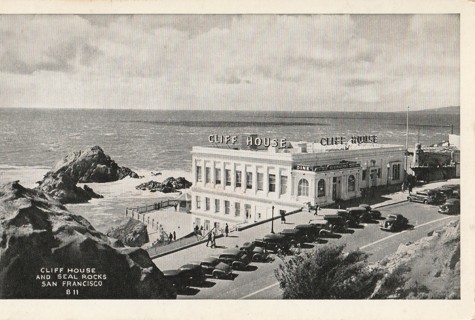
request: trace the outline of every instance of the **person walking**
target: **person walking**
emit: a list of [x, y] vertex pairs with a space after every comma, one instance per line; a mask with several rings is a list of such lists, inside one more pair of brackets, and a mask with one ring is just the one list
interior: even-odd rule
[[412, 193], [413, 188], [411, 183], [409, 181], [408, 185], [408, 189], [409, 193]]
[[173, 231], [173, 240], [176, 241], [176, 233], [177, 232]]
[[228, 237], [229, 232], [229, 228], [227, 223], [226, 222], [225, 229], [225, 236]]
[[174, 206], [175, 210], [176, 211], [177, 211], [178, 203], [175, 202]]
[[212, 247], [212, 232], [209, 232], [208, 234], [206, 246], [208, 247], [208, 245], [210, 242]]
[[211, 232], [212, 236], [211, 241], [211, 247], [214, 248], [216, 247], [216, 237], [214, 232]]
[[169, 240], [168, 243], [171, 243], [173, 239], [173, 234], [170, 232], [168, 239]]

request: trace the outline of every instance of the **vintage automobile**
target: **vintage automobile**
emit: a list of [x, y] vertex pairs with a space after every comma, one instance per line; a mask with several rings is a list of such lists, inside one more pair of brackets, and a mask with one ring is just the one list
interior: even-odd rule
[[420, 202], [426, 204], [435, 204], [441, 202], [442, 200], [440, 193], [432, 190], [426, 189], [425, 190], [414, 192], [416, 193], [410, 193], [407, 199], [410, 203], [411, 201], [415, 202]]
[[164, 276], [165, 279], [178, 291], [182, 291], [183, 290], [190, 285], [191, 285], [191, 281], [189, 276], [187, 272], [182, 270], [176, 269], [171, 269], [169, 270], [165, 270], [162, 272]]
[[361, 204], [358, 206], [364, 208], [369, 212], [371, 219], [380, 219], [381, 217], [381, 212], [379, 210], [373, 209], [370, 205], [366, 204]]
[[458, 199], [450, 198], [452, 199], [447, 199], [445, 203], [440, 206], [439, 207], [438, 212], [442, 214], [459, 214], [460, 212], [460, 200]]
[[361, 207], [350, 207], [345, 210], [349, 213], [348, 214], [349, 224], [353, 226], [358, 226], [360, 222], [365, 222], [370, 221], [372, 220], [371, 215], [365, 208]]
[[451, 198], [454, 192], [454, 190], [445, 186], [442, 186], [437, 188], [431, 189], [434, 191], [439, 193], [441, 198], [446, 199], [447, 199]]
[[237, 248], [233, 248], [231, 249], [227, 249], [222, 252], [218, 257], [220, 261], [229, 265], [234, 269], [237, 270], [245, 270], [251, 261], [251, 258], [247, 252], [240, 250]]
[[289, 251], [290, 245], [285, 236], [281, 234], [269, 233], [271, 234], [267, 234], [261, 239], [255, 239], [254, 243], [258, 247], [260, 247], [268, 251], [272, 251], [272, 252], [276, 253], [280, 251], [284, 252], [284, 253]]
[[194, 285], [199, 285], [203, 284], [206, 280], [205, 274], [201, 267], [197, 265], [193, 264], [186, 264], [177, 269], [181, 271], [182, 271], [183, 275], [188, 277], [191, 285], [196, 284]]
[[290, 247], [296, 247], [299, 243], [300, 245], [308, 241], [305, 231], [301, 229], [285, 229], [278, 233], [282, 235], [283, 235], [288, 242]]
[[318, 237], [318, 229], [312, 224], [300, 224], [296, 226], [293, 228], [300, 230], [304, 233], [306, 238], [306, 242], [311, 242], [315, 241]]
[[192, 264], [199, 265], [202, 269], [204, 273], [218, 279], [231, 278], [233, 277], [232, 272], [232, 267], [222, 262], [216, 257], [206, 257], [202, 261], [194, 262], [189, 263]]
[[381, 230], [390, 231], [398, 231], [406, 229], [408, 225], [408, 219], [403, 216], [404, 215], [398, 214], [389, 214], [385, 221], [381, 221], [380, 224], [380, 228]]
[[249, 242], [245, 242], [240, 248], [241, 251], [245, 251], [250, 257], [251, 255], [251, 261], [256, 262], [262, 262], [266, 260], [267, 256], [266, 250], [264, 248], [256, 246], [255, 241], [251, 241]]
[[[315, 232], [317, 232], [319, 237], [324, 237], [332, 233], [333, 233], [334, 227], [327, 219], [323, 219], [317, 218], [318, 219], [313, 219], [309, 220], [309, 224], [311, 224], [315, 230]], [[342, 217], [337, 216], [340, 220], [341, 221], [342, 221]]]

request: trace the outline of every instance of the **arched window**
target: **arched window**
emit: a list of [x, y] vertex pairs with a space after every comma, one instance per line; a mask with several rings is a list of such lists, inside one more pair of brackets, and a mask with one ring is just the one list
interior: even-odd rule
[[350, 175], [348, 178], [348, 192], [354, 192], [355, 190], [355, 177], [354, 175]]
[[309, 182], [305, 179], [301, 179], [298, 184], [298, 196], [308, 196], [309, 194]]
[[324, 197], [325, 195], [325, 183], [324, 179], [320, 179], [318, 183], [318, 189], [317, 196], [320, 197]]

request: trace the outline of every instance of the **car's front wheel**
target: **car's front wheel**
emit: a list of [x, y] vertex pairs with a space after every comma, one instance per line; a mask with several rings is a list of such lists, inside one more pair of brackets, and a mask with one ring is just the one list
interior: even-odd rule
[[426, 200], [423, 201], [424, 204], [428, 204], [428, 201]]

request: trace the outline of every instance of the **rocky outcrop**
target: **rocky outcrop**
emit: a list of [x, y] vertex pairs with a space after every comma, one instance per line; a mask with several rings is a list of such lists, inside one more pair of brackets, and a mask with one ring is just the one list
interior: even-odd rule
[[156, 181], [151, 180], [147, 182], [145, 182], [137, 186], [136, 187], [137, 190], [144, 190], [142, 191], [149, 190], [153, 192], [156, 191], [161, 191], [162, 184], [161, 183]]
[[110, 237], [115, 238], [119, 240], [123, 243], [128, 246], [135, 247], [140, 247], [149, 242], [149, 238], [147, 228], [145, 224], [135, 219], [128, 217], [117, 227], [111, 229], [107, 234]]
[[108, 182], [118, 180], [128, 176], [135, 178], [140, 177], [130, 169], [125, 167], [120, 167], [108, 156], [103, 151], [99, 146], [95, 146], [84, 151], [73, 152], [69, 154], [55, 165], [53, 169], [47, 173], [37, 188], [47, 193], [57, 200], [64, 204], [69, 203], [80, 203], [89, 201], [92, 198], [102, 198], [102, 196], [97, 194], [89, 187], [85, 184], [84, 189], [76, 186], [77, 183], [102, 182]]
[[176, 192], [177, 190], [190, 188], [192, 185], [192, 183], [183, 177], [179, 177], [175, 179], [174, 177], [169, 177], [162, 182], [162, 183], [152, 180], [141, 184], [135, 187], [138, 190], [149, 190], [152, 192], [158, 191], [160, 192], [167, 193]]
[[45, 192], [55, 199], [59, 201], [64, 204], [69, 203], [81, 203], [89, 201], [92, 197], [102, 197], [94, 192], [91, 188], [85, 186], [85, 189], [78, 187], [74, 181], [67, 175], [61, 173], [57, 174], [50, 172], [45, 175], [43, 180], [37, 188]]
[[460, 299], [460, 224], [458, 220], [450, 223], [440, 230], [430, 233], [425, 237], [413, 243], [401, 244], [396, 252], [376, 264], [375, 267], [381, 269], [385, 274], [373, 294], [372, 298], [379, 299], [387, 298], [400, 299]]
[[81, 183], [104, 182], [108, 182], [120, 180], [126, 177], [139, 178], [138, 174], [126, 167], [121, 167], [107, 155], [104, 152], [98, 145], [85, 150], [73, 152], [69, 154], [55, 165], [55, 167], [51, 171], [57, 174], [63, 173], [69, 176], [73, 181]]
[[41, 191], [24, 188], [16, 182], [0, 185], [0, 298], [26, 298], [31, 299], [40, 298], [121, 299], [175, 298], [176, 294], [161, 272], [154, 264], [145, 250], [138, 248], [123, 247], [120, 241], [110, 239], [93, 228], [87, 220], [71, 213], [62, 205]]

